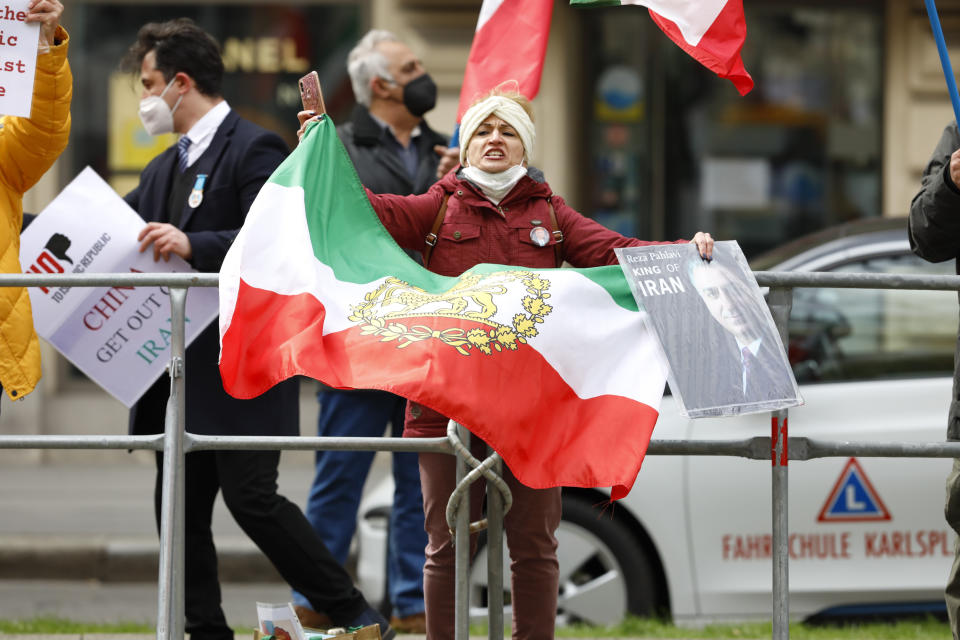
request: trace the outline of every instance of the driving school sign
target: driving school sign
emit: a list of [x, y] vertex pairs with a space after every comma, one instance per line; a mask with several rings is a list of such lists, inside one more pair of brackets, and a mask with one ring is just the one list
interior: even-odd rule
[[[29, 291], [36, 331], [77, 367], [127, 407], [132, 406], [163, 372], [170, 358], [171, 336], [169, 292], [165, 287], [30, 287]], [[151, 251], [140, 253], [136, 237], [146, 223], [92, 169], [86, 168], [29, 226], [21, 237], [21, 261], [25, 273], [49, 274], [74, 273], [188, 272], [193, 270], [184, 261], [172, 256], [169, 262], [154, 262]], [[217, 316], [218, 296], [216, 289], [194, 288], [187, 297], [186, 345]]]

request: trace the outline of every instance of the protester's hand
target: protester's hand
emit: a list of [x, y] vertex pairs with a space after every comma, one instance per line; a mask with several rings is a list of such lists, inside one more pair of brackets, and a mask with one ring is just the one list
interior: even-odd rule
[[297, 132], [298, 142], [305, 133], [308, 122], [315, 119], [319, 120], [320, 118], [315, 111], [300, 111], [297, 115], [299, 121], [301, 125]]
[[949, 173], [950, 177], [956, 187], [960, 188], [960, 148], [950, 156]]
[[165, 261], [169, 261], [171, 253], [179, 256], [185, 260], [189, 260], [192, 256], [192, 247], [186, 234], [176, 227], [168, 223], [150, 222], [139, 234], [137, 240], [141, 242], [139, 250], [142, 254], [152, 243], [154, 260], [158, 262], [162, 256]]
[[702, 258], [708, 261], [712, 259], [712, 252], [714, 244], [714, 240], [710, 234], [705, 232], [697, 232], [694, 237], [690, 242], [691, 243], [696, 245], [699, 253]]
[[40, 22], [40, 40], [41, 44], [54, 45], [56, 31], [59, 26], [64, 7], [59, 0], [32, 0], [28, 6], [28, 10], [26, 18], [26, 22]]
[[456, 167], [459, 162], [459, 147], [447, 147], [443, 145], [434, 145], [434, 152], [441, 157], [437, 169], [436, 176], [438, 180], [451, 170]]

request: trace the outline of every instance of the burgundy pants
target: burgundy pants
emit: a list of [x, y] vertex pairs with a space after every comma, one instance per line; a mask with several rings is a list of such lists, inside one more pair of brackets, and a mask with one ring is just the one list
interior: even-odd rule
[[[513, 495], [513, 505], [503, 521], [510, 560], [513, 614], [512, 625], [513, 638], [526, 640], [554, 638], [559, 572], [555, 534], [560, 522], [562, 513], [561, 488], [537, 490], [522, 485], [504, 465], [504, 477]], [[455, 553], [446, 519], [446, 508], [449, 497], [456, 485], [456, 458], [444, 453], [420, 453], [419, 458], [425, 517], [425, 526], [428, 536], [424, 574], [424, 586], [428, 640], [453, 639], [455, 630]], [[485, 483], [481, 481], [473, 484], [470, 499], [471, 522], [480, 518]], [[471, 536], [471, 557], [476, 550], [476, 536]]]

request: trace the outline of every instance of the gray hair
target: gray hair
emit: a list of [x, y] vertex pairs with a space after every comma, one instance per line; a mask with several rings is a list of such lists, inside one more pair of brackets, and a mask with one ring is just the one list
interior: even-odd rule
[[362, 105], [369, 107], [371, 100], [371, 91], [370, 84], [373, 79], [380, 78], [393, 82], [394, 79], [389, 71], [387, 58], [376, 47], [383, 42], [402, 42], [396, 35], [389, 31], [380, 29], [373, 29], [366, 33], [348, 55], [347, 67], [356, 100]]

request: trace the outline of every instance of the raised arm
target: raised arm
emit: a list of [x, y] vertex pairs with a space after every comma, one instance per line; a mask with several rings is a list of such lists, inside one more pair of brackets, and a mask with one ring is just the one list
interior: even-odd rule
[[365, 188], [368, 197], [375, 211], [383, 224], [394, 239], [402, 248], [415, 251], [423, 251], [426, 238], [441, 208], [445, 193], [440, 184], [436, 184], [423, 194], [403, 196], [390, 194], [377, 194]]
[[69, 35], [58, 23], [64, 7], [57, 0], [34, 0], [28, 11], [27, 22], [41, 22], [40, 46], [47, 45], [38, 56], [33, 96], [31, 118], [4, 117], [0, 131], [0, 153], [5, 160], [0, 165], [0, 178], [12, 188], [22, 193], [32, 187], [53, 164], [67, 144], [71, 127], [70, 110], [72, 95], [72, 77], [67, 57]]
[[627, 237], [609, 229], [569, 207], [561, 197], [554, 195], [551, 199], [554, 205], [559, 225], [564, 237], [564, 259], [575, 267], [586, 267], [617, 264], [617, 259], [613, 249], [618, 248], [656, 244], [695, 243], [701, 256], [708, 259], [712, 257], [713, 239], [709, 233], [699, 232], [691, 240], [661, 241], [646, 241]]

